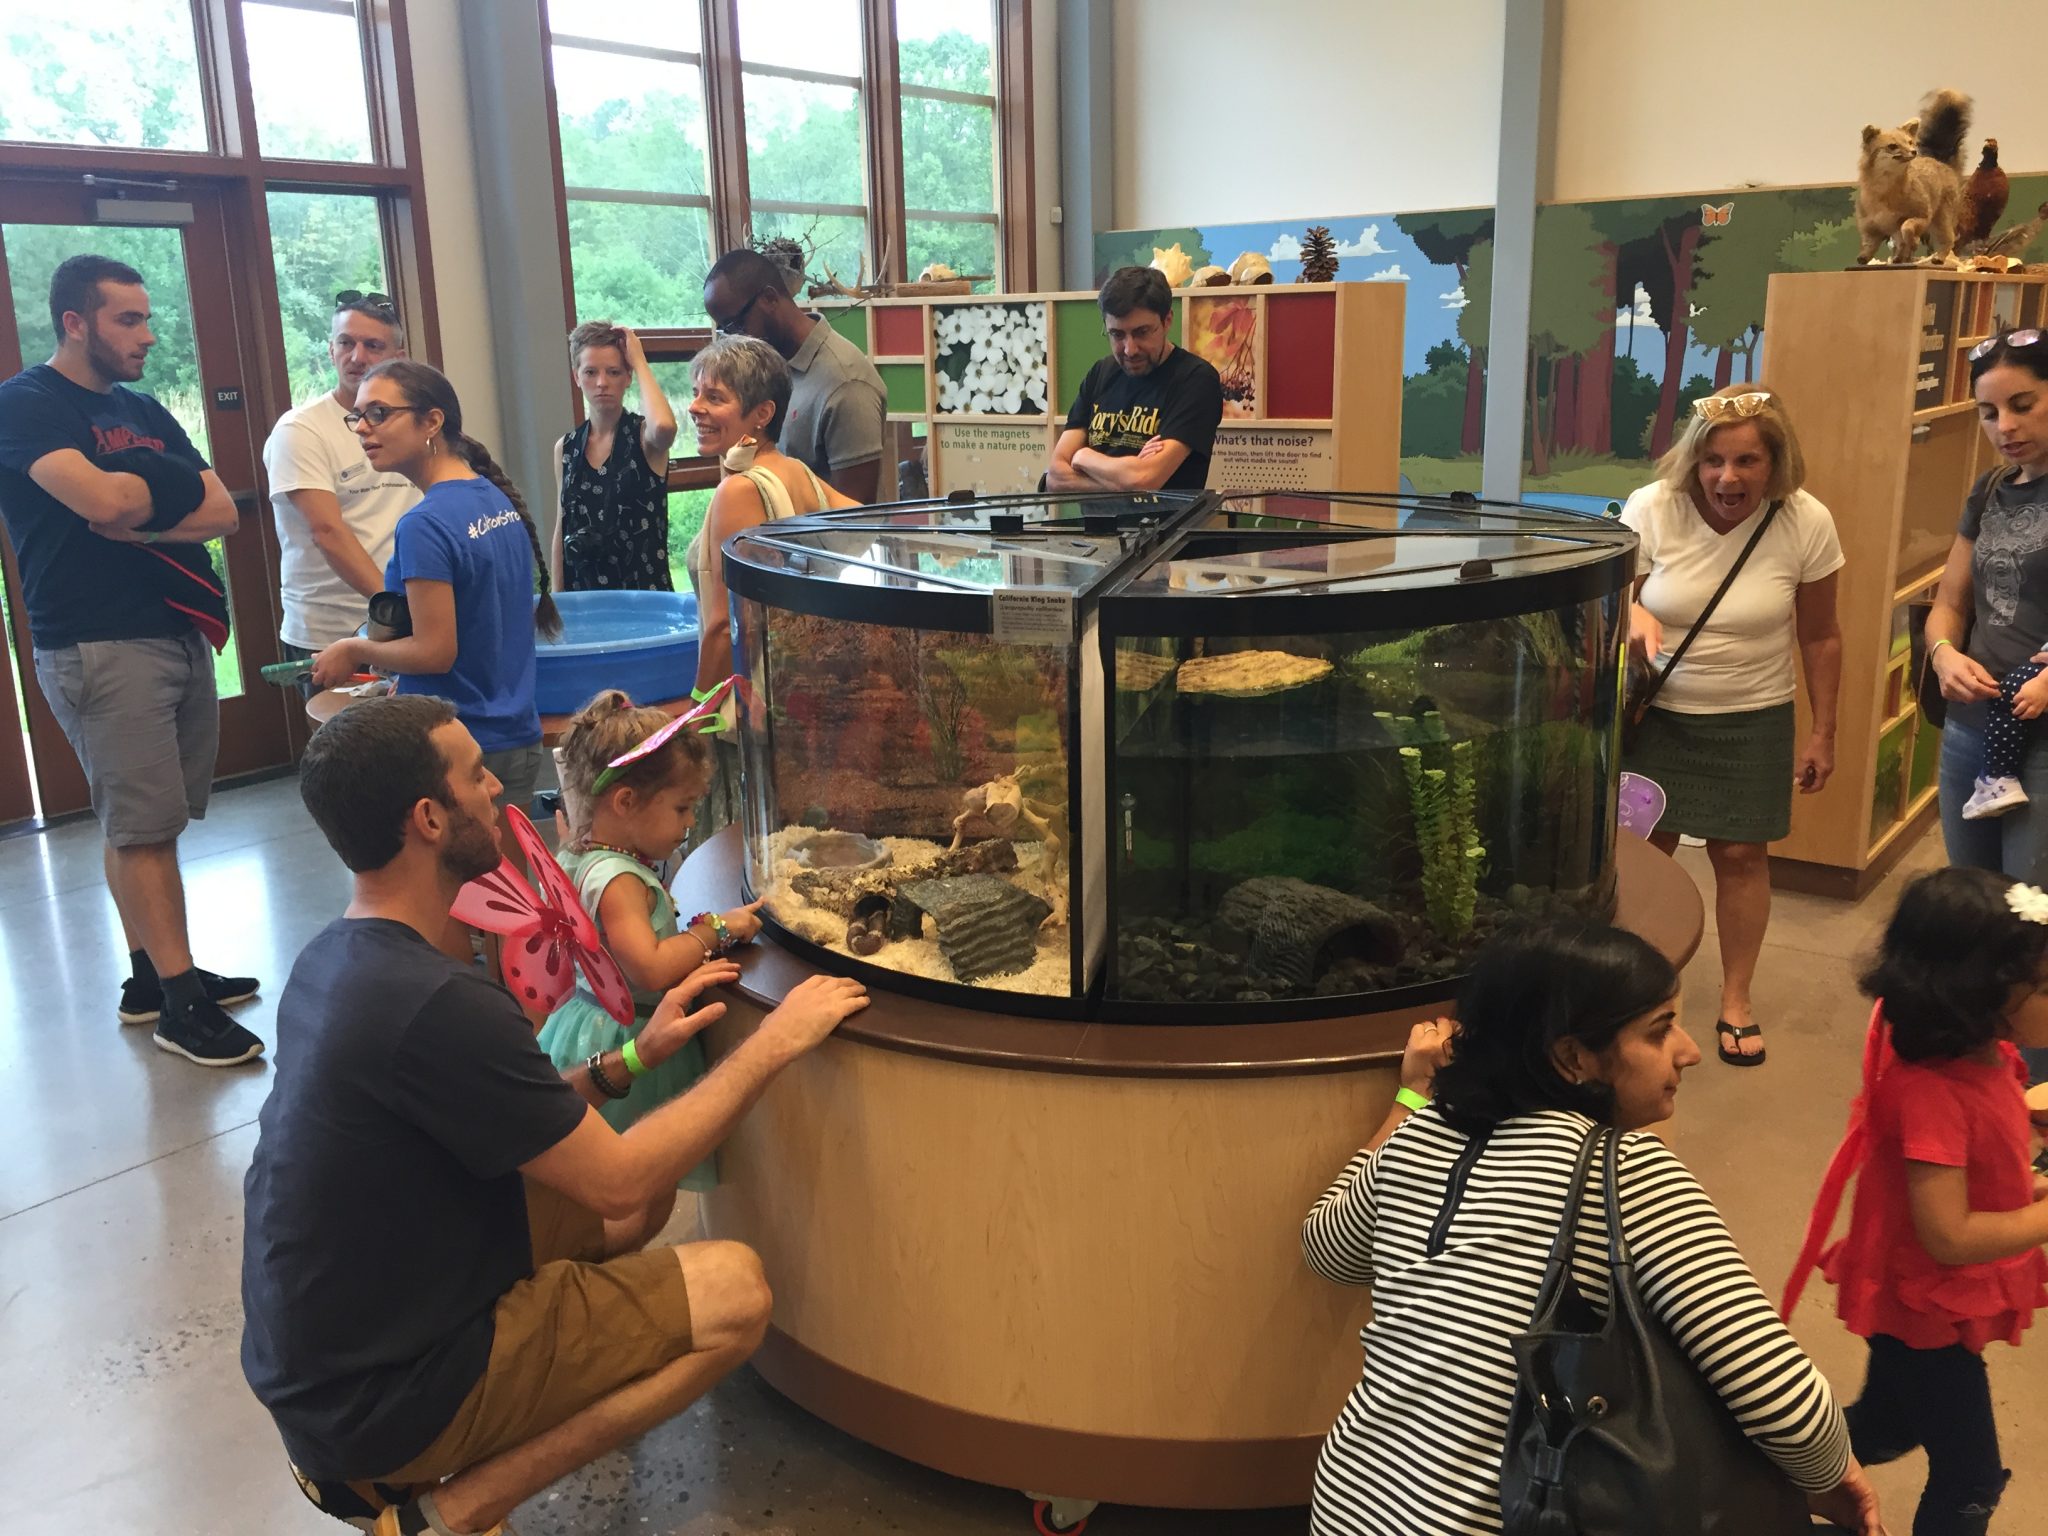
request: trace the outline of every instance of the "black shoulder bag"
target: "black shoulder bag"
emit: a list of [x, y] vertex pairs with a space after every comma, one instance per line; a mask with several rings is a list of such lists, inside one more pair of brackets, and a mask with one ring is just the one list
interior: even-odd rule
[[[1640, 1293], [1619, 1215], [1618, 1131], [1595, 1127], [1584, 1139], [1529, 1331], [1513, 1340], [1518, 1379], [1502, 1460], [1502, 1509], [1506, 1536], [1789, 1536], [1811, 1527], [1805, 1496], [1749, 1438], [1689, 1357], [1648, 1309]], [[1604, 1321], [1584, 1298], [1572, 1277], [1571, 1262], [1591, 1160], [1603, 1147], [1611, 1293]]]
[[1652, 702], [1725, 596], [1776, 516], [1782, 503], [1773, 502], [1767, 509], [1741, 552], [1699, 616], [1661, 670], [1656, 670], [1632, 648], [1629, 653], [1627, 680], [1623, 709], [1622, 740], [1625, 752], [1631, 746]]

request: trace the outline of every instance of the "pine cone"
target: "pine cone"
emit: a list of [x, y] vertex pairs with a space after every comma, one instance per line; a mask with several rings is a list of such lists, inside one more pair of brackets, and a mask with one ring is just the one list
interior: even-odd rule
[[1313, 283], [1334, 281], [1339, 265], [1335, 242], [1327, 226], [1312, 226], [1307, 230], [1302, 249], [1302, 273], [1299, 281]]

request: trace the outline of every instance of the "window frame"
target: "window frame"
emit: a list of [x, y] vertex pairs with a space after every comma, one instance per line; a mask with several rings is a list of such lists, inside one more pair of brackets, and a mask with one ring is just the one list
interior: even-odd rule
[[[210, 148], [192, 151], [0, 141], [0, 155], [9, 174], [66, 177], [87, 174], [141, 181], [180, 181], [219, 189], [229, 211], [231, 256], [243, 264], [253, 289], [250, 409], [278, 415], [292, 405], [266, 200], [269, 190], [368, 194], [377, 202], [386, 273], [415, 354], [439, 363], [440, 340], [424, 179], [421, 172], [405, 0], [361, 0], [353, 7], [360, 42], [372, 159], [367, 163], [317, 161], [262, 155], [243, 22], [244, 0], [181, 0], [194, 19], [201, 108]], [[268, 0], [286, 8], [338, 12], [333, 0]]]
[[[703, 86], [709, 195], [622, 192], [565, 185], [548, 0], [534, 0], [541, 20], [544, 81], [562, 268], [564, 336], [578, 320], [567, 210], [569, 201], [615, 201], [709, 208], [712, 238], [721, 251], [743, 245], [755, 212], [860, 217], [865, 221], [867, 270], [878, 279], [907, 279], [907, 228], [910, 221], [987, 223], [994, 225], [998, 292], [1031, 292], [1037, 286], [1036, 197], [1031, 169], [1033, 149], [1031, 0], [988, 0], [993, 15], [990, 95], [901, 83], [894, 0], [846, 0], [861, 9], [863, 77], [744, 62], [739, 55], [737, 0], [653, 0], [697, 6], [702, 44], [698, 54], [563, 35], [602, 50], [695, 65]], [[859, 206], [753, 199], [748, 179], [744, 79], [748, 74], [857, 89], [861, 110], [866, 203]], [[906, 209], [902, 155], [902, 104], [905, 97], [956, 101], [991, 108], [995, 166], [994, 209], [991, 213]], [[651, 327], [638, 330], [651, 362], [687, 361], [709, 342], [711, 332], [702, 327]], [[692, 457], [671, 460], [671, 491], [716, 485], [716, 462]], [[581, 401], [571, 387], [569, 404], [580, 421]]]

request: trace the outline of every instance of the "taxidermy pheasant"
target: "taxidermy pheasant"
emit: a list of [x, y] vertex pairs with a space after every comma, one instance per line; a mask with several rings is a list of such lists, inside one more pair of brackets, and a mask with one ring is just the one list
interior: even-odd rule
[[2048, 222], [2048, 202], [2043, 202], [2031, 219], [2000, 232], [1986, 243], [1983, 254], [2023, 258], [2026, 251]]
[[1958, 233], [1958, 246], [1966, 248], [1973, 247], [1990, 237], [2005, 209], [2009, 195], [2009, 177], [1998, 165], [1998, 141], [1987, 137], [1982, 144], [1980, 164], [1967, 180], [1964, 189], [1965, 206]]

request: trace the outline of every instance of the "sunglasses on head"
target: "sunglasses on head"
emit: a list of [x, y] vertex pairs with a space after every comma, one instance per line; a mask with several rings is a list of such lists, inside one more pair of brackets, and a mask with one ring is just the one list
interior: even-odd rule
[[1750, 418], [1762, 414], [1772, 398], [1768, 392], [1750, 392], [1733, 396], [1707, 396], [1694, 401], [1692, 407], [1694, 414], [1702, 420], [1711, 424], [1734, 419]]
[[379, 292], [350, 289], [338, 292], [335, 296], [335, 305], [337, 312], [350, 309], [368, 310], [380, 318], [395, 319], [396, 313], [394, 302], [389, 296]]
[[1968, 354], [1969, 361], [1974, 362], [1981, 360], [2001, 345], [2014, 348], [2033, 346], [2041, 342], [2044, 333], [2038, 327], [2021, 330], [2011, 331], [1988, 339], [1973, 347]]

